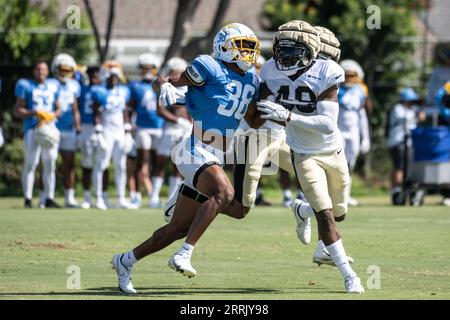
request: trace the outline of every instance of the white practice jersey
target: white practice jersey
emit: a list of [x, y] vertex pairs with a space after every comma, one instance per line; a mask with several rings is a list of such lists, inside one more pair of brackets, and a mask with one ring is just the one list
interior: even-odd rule
[[[343, 82], [345, 78], [344, 71], [338, 64], [331, 60], [314, 60], [308, 70], [293, 81], [287, 76], [276, 68], [274, 59], [271, 59], [263, 65], [261, 72], [262, 79], [266, 84], [274, 96], [275, 102], [284, 106], [293, 113], [305, 116], [313, 116], [318, 115], [316, 105], [317, 97], [329, 88]], [[294, 152], [308, 154], [326, 153], [334, 151], [342, 147], [342, 139], [341, 134], [337, 126], [335, 131], [330, 134], [324, 134], [318, 131], [308, 130], [287, 122], [286, 127], [287, 143]]]

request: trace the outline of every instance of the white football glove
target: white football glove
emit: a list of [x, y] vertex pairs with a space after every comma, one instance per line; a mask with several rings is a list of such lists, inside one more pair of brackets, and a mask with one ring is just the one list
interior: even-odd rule
[[360, 147], [360, 153], [364, 155], [365, 154], [367, 154], [370, 150], [371, 145], [370, 140], [371, 139], [362, 139]]
[[257, 103], [257, 109], [262, 112], [265, 113], [260, 117], [263, 119], [268, 119], [282, 122], [286, 122], [289, 116], [289, 111], [281, 105], [267, 100], [263, 100]]
[[185, 96], [181, 92], [177, 90], [177, 88], [170, 83], [169, 84], [168, 82], [161, 85], [160, 90], [159, 102], [160, 106], [164, 107], [168, 107], [175, 104], [178, 98], [182, 98]]
[[185, 131], [191, 130], [192, 126], [192, 123], [188, 120], [184, 118], [180, 117], [178, 117], [177, 120], [177, 124]]

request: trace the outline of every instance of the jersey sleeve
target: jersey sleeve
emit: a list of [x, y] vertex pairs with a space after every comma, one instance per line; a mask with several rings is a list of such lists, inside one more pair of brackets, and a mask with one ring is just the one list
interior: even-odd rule
[[205, 55], [201, 55], [194, 59], [191, 63], [186, 69], [185, 74], [189, 81], [195, 86], [201, 86], [205, 84], [214, 72], [213, 71], [212, 62], [213, 58]]
[[131, 98], [131, 92], [128, 86], [123, 86], [125, 100], [127, 104], [130, 102]]
[[325, 70], [325, 75], [324, 84], [321, 91], [318, 92], [318, 96], [331, 87], [337, 85], [344, 82], [345, 80], [345, 74], [343, 69], [335, 62], [331, 60], [327, 60], [328, 64]]
[[28, 88], [28, 81], [24, 79], [19, 79], [16, 84], [14, 93], [15, 95], [15, 97], [20, 98], [25, 100], [26, 99], [26, 95]]
[[97, 103], [101, 104], [100, 97], [100, 87], [94, 86], [91, 89], [91, 95], [92, 101]]
[[79, 98], [81, 95], [81, 86], [78, 81], [74, 80], [76, 81], [73, 81], [74, 89], [74, 93], [76, 98]]

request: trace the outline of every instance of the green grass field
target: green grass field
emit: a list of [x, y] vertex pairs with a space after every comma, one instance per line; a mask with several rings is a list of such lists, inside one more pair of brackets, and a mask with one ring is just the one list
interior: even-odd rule
[[[190, 280], [167, 268], [167, 260], [180, 247], [178, 242], [138, 263], [134, 269], [133, 282], [140, 295], [130, 297], [119, 295], [116, 289], [116, 276], [109, 263], [113, 254], [133, 247], [149, 236], [153, 230], [163, 223], [162, 210], [142, 209], [138, 211], [111, 210], [107, 212], [92, 210], [24, 210], [20, 199], [0, 199], [0, 299], [221, 299], [225, 300], [250, 299], [450, 299], [450, 209], [437, 205], [438, 199], [427, 200], [426, 206], [418, 208], [407, 207], [397, 208], [389, 206], [387, 198], [361, 198], [362, 206], [351, 209], [347, 220], [338, 225], [348, 254], [355, 259], [354, 269], [359, 273], [367, 292], [361, 296], [352, 296], [345, 294], [339, 270], [328, 266], [317, 267], [311, 260], [315, 245], [303, 246], [296, 239], [294, 218], [290, 210], [277, 206], [254, 209], [246, 219], [238, 221], [224, 216], [218, 217], [196, 247], [192, 262], [199, 274]], [[81, 289], [67, 289], [68, 277], [67, 270], [71, 265], [79, 266], [81, 273]], [[368, 269], [371, 265], [379, 266], [381, 272], [380, 289], [367, 289]], [[317, 235], [314, 222], [313, 240]]]

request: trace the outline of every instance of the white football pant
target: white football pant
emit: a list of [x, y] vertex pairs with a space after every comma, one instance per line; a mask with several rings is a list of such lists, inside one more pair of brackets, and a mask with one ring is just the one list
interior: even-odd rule
[[56, 145], [51, 148], [43, 148], [36, 142], [34, 129], [29, 129], [26, 134], [24, 141], [24, 167], [22, 175], [22, 185], [24, 193], [24, 197], [27, 199], [32, 199], [33, 189], [35, 177], [35, 172], [41, 156], [43, 163], [43, 177], [42, 175], [45, 197], [48, 199], [54, 199], [56, 161], [58, 154], [58, 145]]

